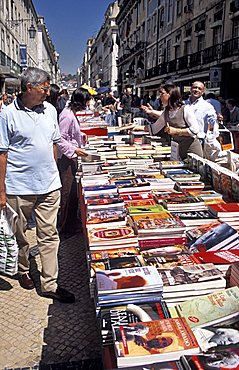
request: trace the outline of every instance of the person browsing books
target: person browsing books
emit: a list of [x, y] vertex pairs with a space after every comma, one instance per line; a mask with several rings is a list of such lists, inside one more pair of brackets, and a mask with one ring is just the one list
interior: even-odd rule
[[20, 285], [25, 289], [34, 289], [34, 283], [29, 274], [30, 267], [29, 256], [29, 242], [25, 233], [27, 228], [27, 221], [35, 209], [37, 243], [41, 260], [42, 268], [40, 279], [41, 285], [41, 293], [44, 297], [56, 299], [65, 303], [75, 303], [75, 296], [59, 286], [57, 282], [58, 274], [58, 261], [57, 256], [59, 244], [59, 238], [56, 226], [57, 215], [59, 207], [61, 184], [56, 164], [55, 145], [60, 139], [56, 108], [45, 100], [50, 88], [50, 77], [48, 73], [38, 68], [29, 67], [21, 74], [21, 94], [1, 112], [0, 117], [0, 209], [5, 208], [7, 202], [18, 214], [16, 237], [19, 248], [18, 265]]
[[77, 156], [86, 157], [87, 153], [81, 147], [86, 143], [86, 135], [81, 132], [79, 123], [76, 114], [78, 112], [84, 113], [86, 108], [86, 101], [89, 100], [89, 93], [82, 89], [76, 89], [73, 93], [69, 105], [59, 114], [59, 127], [61, 135], [61, 140], [57, 144], [59, 154], [58, 157], [58, 167], [62, 184], [61, 195], [60, 213], [58, 220], [58, 226], [60, 234], [71, 234], [77, 232], [79, 229], [79, 221], [77, 217], [78, 208], [77, 185], [75, 177], [77, 169]]
[[173, 140], [179, 144], [179, 154], [182, 160], [187, 157], [187, 153], [193, 153], [202, 156], [203, 154], [201, 145], [197, 136], [199, 132], [199, 126], [191, 108], [183, 104], [179, 90], [175, 85], [169, 84], [165, 84], [160, 87], [160, 98], [165, 110], [162, 112], [154, 110], [149, 107], [142, 106], [142, 108], [145, 112], [158, 118], [157, 121], [151, 124], [151, 130], [154, 135], [160, 132], [163, 127]]

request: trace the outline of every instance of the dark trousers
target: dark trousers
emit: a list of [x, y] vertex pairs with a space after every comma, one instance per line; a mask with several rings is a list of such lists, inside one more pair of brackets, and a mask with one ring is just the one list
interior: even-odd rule
[[72, 233], [76, 232], [76, 229], [80, 227], [80, 222], [78, 218], [78, 204], [77, 187], [77, 183], [75, 177], [77, 169], [77, 158], [70, 159], [63, 155], [58, 161], [58, 167], [62, 184], [61, 195], [60, 208], [58, 220], [58, 229], [60, 233]]

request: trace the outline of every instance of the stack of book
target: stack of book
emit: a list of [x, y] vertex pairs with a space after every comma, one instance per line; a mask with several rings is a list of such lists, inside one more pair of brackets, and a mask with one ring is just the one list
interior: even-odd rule
[[123, 198], [126, 207], [133, 206], [145, 206], [154, 205], [157, 203], [156, 202], [153, 195], [151, 191], [142, 191], [140, 192], [136, 192], [132, 193], [128, 192], [129, 193], [122, 193], [120, 196], [122, 200]]
[[107, 270], [97, 270], [95, 274], [96, 278], [96, 294], [95, 299], [96, 303], [96, 307], [100, 307], [114, 304], [137, 303], [137, 301], [147, 300], [158, 299], [162, 296], [163, 286], [160, 276], [156, 268], [152, 266], [144, 266], [142, 267], [136, 267]]
[[127, 144], [123, 145], [124, 144], [117, 144], [116, 147], [117, 157], [120, 158], [127, 158], [136, 157], [137, 153], [136, 152], [136, 146]]
[[226, 223], [222, 223], [218, 222], [214, 222], [210, 224], [205, 224], [191, 229], [187, 231], [187, 235], [189, 240], [190, 248], [191, 252], [212, 251], [222, 250], [239, 249], [239, 240], [237, 231], [232, 227]]
[[157, 202], [162, 204], [164, 207], [170, 211], [190, 211], [203, 210], [207, 209], [202, 198], [190, 196], [189, 194], [182, 192], [173, 192], [158, 193], [154, 192]]
[[217, 217], [221, 222], [225, 222], [231, 226], [239, 230], [239, 203], [235, 203], [215, 204], [210, 204], [208, 208], [211, 213]]
[[[230, 286], [235, 286], [239, 287], [239, 263], [232, 261], [235, 263], [232, 263], [230, 271], [230, 275], [229, 282]], [[232, 251], [235, 252], [237, 251]]]

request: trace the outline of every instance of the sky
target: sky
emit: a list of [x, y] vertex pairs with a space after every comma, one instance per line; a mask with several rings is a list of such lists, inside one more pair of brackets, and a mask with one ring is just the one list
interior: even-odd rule
[[33, 0], [36, 11], [39, 16], [43, 16], [51, 39], [56, 50], [60, 55], [59, 63], [61, 69], [61, 73], [68, 73], [75, 74], [78, 67], [83, 63], [83, 57], [86, 46], [87, 39], [93, 36], [96, 36], [100, 28], [104, 21], [104, 15], [108, 6], [113, 0], [38, 0]]

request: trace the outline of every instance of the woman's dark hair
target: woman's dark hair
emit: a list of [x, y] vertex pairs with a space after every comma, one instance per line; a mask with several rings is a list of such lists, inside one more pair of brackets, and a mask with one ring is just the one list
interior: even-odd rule
[[86, 101], [90, 100], [91, 96], [90, 95], [86, 90], [80, 88], [78, 89], [77, 89], [72, 93], [71, 100], [69, 104], [70, 109], [75, 112], [79, 111], [87, 109], [86, 108]]
[[57, 84], [50, 84], [50, 87], [49, 94], [46, 98], [46, 102], [47, 101], [53, 105], [57, 110], [58, 108], [58, 100], [59, 96], [60, 88]]
[[170, 96], [168, 101], [168, 105], [164, 108], [167, 110], [169, 110], [180, 107], [183, 105], [182, 98], [179, 90], [177, 86], [172, 84], [165, 84], [160, 86], [160, 91], [166, 91]]

